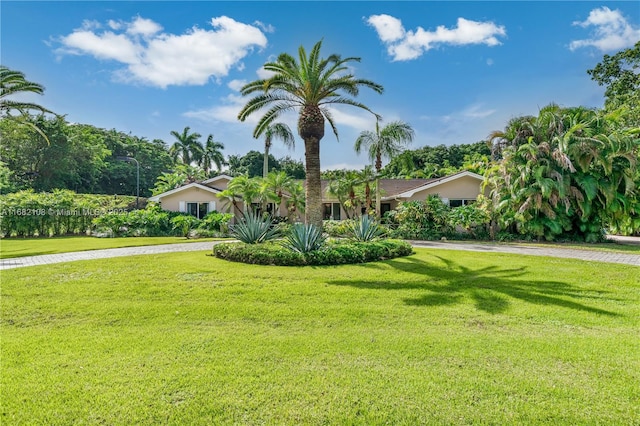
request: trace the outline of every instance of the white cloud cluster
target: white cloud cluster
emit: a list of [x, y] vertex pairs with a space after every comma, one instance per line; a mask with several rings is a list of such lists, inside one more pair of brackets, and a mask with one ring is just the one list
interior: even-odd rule
[[162, 32], [164, 28], [154, 21], [137, 16], [131, 22], [109, 21], [106, 29], [94, 21], [86, 21], [83, 26], [70, 34], [59, 39], [62, 46], [55, 51], [59, 54], [89, 55], [102, 60], [114, 60], [127, 66], [115, 73], [120, 80], [140, 83], [165, 88], [171, 85], [204, 85], [211, 77], [220, 78], [226, 76], [232, 67], [242, 68], [241, 60], [251, 52], [254, 47], [264, 48], [268, 41], [259, 27], [238, 22], [226, 16], [211, 18], [212, 29], [191, 28], [183, 34], [176, 35]]
[[390, 15], [383, 14], [379, 15], [372, 15], [365, 21], [375, 29], [381, 41], [386, 45], [389, 54], [395, 62], [415, 59], [419, 57], [425, 52], [440, 45], [453, 45], [484, 44], [490, 46], [495, 46], [501, 44], [498, 38], [506, 36], [506, 30], [504, 26], [499, 26], [492, 22], [481, 22], [458, 18], [456, 27], [450, 29], [443, 26], [438, 26], [435, 31], [426, 31], [420, 26], [414, 31], [405, 29], [400, 20]]
[[612, 10], [606, 7], [600, 7], [592, 10], [586, 20], [573, 22], [573, 25], [585, 28], [594, 27], [592, 35], [592, 38], [572, 41], [568, 47], [572, 50], [590, 46], [594, 47], [603, 52], [615, 51], [633, 46], [636, 42], [640, 40], [640, 28], [634, 28], [627, 20], [619, 10]]

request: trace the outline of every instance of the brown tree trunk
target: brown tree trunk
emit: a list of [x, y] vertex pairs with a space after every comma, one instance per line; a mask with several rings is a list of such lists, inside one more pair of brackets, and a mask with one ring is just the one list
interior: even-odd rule
[[305, 161], [306, 179], [305, 192], [306, 198], [305, 219], [305, 223], [314, 225], [321, 228], [322, 227], [323, 213], [320, 172], [320, 141], [324, 135], [324, 117], [320, 109], [317, 105], [306, 105], [301, 111], [298, 122], [298, 130], [299, 134], [305, 143]]
[[305, 163], [306, 177], [305, 194], [306, 198], [305, 219], [305, 224], [312, 224], [322, 228], [323, 213], [321, 188], [319, 139], [315, 138], [308, 138], [305, 142]]

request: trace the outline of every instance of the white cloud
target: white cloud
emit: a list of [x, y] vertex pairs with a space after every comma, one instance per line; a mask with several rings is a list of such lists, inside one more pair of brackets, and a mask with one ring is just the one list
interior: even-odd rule
[[[231, 94], [226, 97], [221, 99], [221, 104], [204, 109], [189, 111], [182, 114], [183, 116], [196, 119], [205, 122], [210, 122], [241, 123], [238, 119], [238, 114], [246, 103], [247, 99], [241, 96], [233, 94]], [[246, 122], [256, 124], [260, 118], [258, 114], [255, 114], [247, 118]]]
[[498, 38], [506, 36], [506, 30], [504, 26], [499, 26], [492, 22], [481, 22], [458, 18], [456, 27], [450, 29], [443, 26], [438, 26], [435, 31], [426, 31], [420, 26], [414, 31], [405, 29], [399, 19], [385, 14], [381, 15], [371, 15], [366, 22], [375, 29], [381, 41], [386, 45], [388, 53], [396, 61], [412, 60], [420, 57], [423, 53], [440, 45], [452, 45], [456, 46], [472, 44], [484, 44], [488, 46], [495, 46], [501, 44]]
[[486, 63], [488, 66], [492, 66], [494, 64], [494, 60], [492, 58], [488, 58], [486, 61]]
[[194, 27], [179, 35], [162, 32], [162, 26], [149, 19], [138, 17], [127, 23], [109, 21], [108, 25], [112, 31], [99, 32], [85, 28], [79, 29], [70, 34], [59, 39], [62, 47], [56, 50], [57, 54], [89, 55], [105, 60], [113, 60], [121, 63], [126, 66], [113, 74], [123, 81], [138, 82], [149, 85], [165, 88], [170, 85], [202, 85], [207, 83], [211, 77], [220, 78], [227, 75], [232, 67], [241, 69], [243, 65], [241, 60], [257, 47], [264, 48], [268, 42], [262, 31], [257, 27], [239, 22], [225, 16], [211, 19], [212, 30], [207, 30]]
[[226, 85], [229, 87], [229, 88], [235, 91], [240, 91], [240, 90], [243, 86], [247, 84], [247, 81], [245, 80], [241, 80], [235, 79], [231, 81]]
[[263, 66], [256, 71], [256, 73], [259, 78], [265, 80], [271, 78], [275, 73], [271, 71], [265, 70]]
[[[329, 111], [338, 130], [339, 136], [341, 133], [341, 126], [347, 126], [359, 132], [366, 130], [371, 130], [375, 129], [375, 118], [372, 114], [365, 111], [354, 113], [345, 111], [334, 107], [330, 107]], [[327, 124], [326, 122], [325, 135], [332, 134], [332, 131], [328, 122]]]
[[140, 35], [148, 37], [162, 31], [163, 27], [153, 21], [149, 19], [142, 18], [138, 16], [136, 19], [127, 26], [127, 33], [133, 35]]
[[592, 46], [603, 52], [614, 51], [633, 46], [636, 42], [640, 40], [640, 28], [634, 28], [622, 14], [619, 10], [611, 10], [606, 7], [593, 9], [586, 20], [573, 22], [573, 26], [579, 26], [583, 28], [594, 27], [592, 33], [592, 38], [572, 41], [569, 46], [572, 51], [578, 48]]
[[271, 33], [275, 32], [275, 27], [269, 24], [266, 24], [258, 20], [256, 20], [255, 22], [254, 20], [254, 25], [258, 26], [260, 28], [265, 32], [267, 33]]
[[400, 20], [389, 15], [383, 14], [381, 15], [372, 15], [367, 19], [367, 23], [375, 28], [381, 40], [386, 43], [393, 42], [402, 39], [405, 35], [405, 31]]

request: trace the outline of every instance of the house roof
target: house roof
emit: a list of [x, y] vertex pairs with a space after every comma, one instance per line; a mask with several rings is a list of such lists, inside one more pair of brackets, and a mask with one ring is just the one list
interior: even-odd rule
[[223, 174], [219, 175], [218, 175], [212, 178], [207, 179], [200, 182], [201, 184], [206, 185], [216, 182], [220, 180], [227, 180], [229, 181], [233, 179], [233, 177]]
[[380, 197], [384, 201], [401, 198], [408, 198], [421, 191], [441, 185], [463, 177], [471, 177], [483, 181], [485, 177], [469, 171], [463, 171], [451, 175], [440, 178], [426, 180], [422, 185], [397, 193], [393, 195], [389, 192], [387, 192], [387, 196]]
[[200, 183], [195, 182], [188, 184], [157, 195], [150, 197], [148, 201], [159, 202], [163, 198], [170, 195], [181, 192], [188, 189], [193, 188], [198, 188], [210, 192], [214, 194], [221, 192], [220, 190], [206, 186]]

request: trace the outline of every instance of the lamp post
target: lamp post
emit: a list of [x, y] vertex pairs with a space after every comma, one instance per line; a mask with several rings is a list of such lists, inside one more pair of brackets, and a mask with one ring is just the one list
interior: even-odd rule
[[137, 189], [136, 194], [136, 209], [140, 208], [139, 207], [139, 163], [135, 158], [128, 156], [117, 156], [116, 159], [120, 161], [130, 162], [132, 161], [136, 163], [136, 178], [137, 186], [136, 184]]

